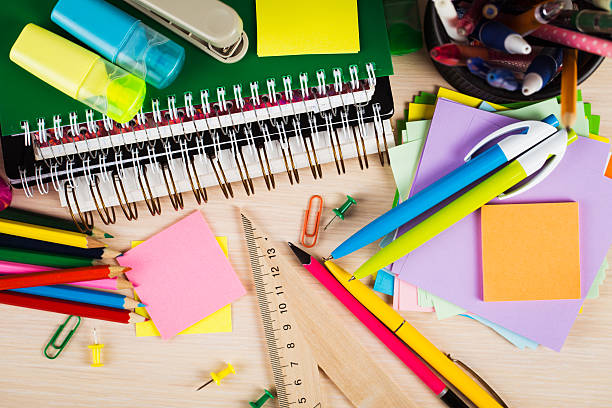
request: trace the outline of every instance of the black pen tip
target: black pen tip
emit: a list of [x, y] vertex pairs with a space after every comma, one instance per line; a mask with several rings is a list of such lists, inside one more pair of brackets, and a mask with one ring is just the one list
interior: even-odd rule
[[307, 253], [301, 249], [290, 242], [288, 242], [288, 244], [291, 249], [297, 257], [302, 264], [302, 265], [306, 265], [311, 263], [311, 256]]

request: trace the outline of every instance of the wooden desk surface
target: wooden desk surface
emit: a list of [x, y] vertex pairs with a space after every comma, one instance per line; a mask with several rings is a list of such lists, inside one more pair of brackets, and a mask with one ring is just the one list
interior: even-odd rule
[[[246, 198], [243, 189], [236, 184], [237, 198], [225, 201], [218, 188], [210, 189], [210, 202], [199, 207], [191, 195], [186, 193], [185, 211], [174, 212], [167, 198], [162, 200], [163, 216], [151, 217], [141, 203], [138, 222], [127, 222], [120, 213], [117, 224], [104, 228], [117, 237], [111, 244], [118, 249], [128, 249], [130, 241], [145, 239], [195, 210], [201, 210], [216, 234], [229, 236], [230, 260], [249, 293], [233, 305], [233, 333], [178, 336], [170, 341], [153, 338], [135, 338], [133, 327], [86, 319], [64, 353], [56, 361], [43, 358], [42, 349], [65, 316], [0, 305], [0, 406], [5, 407], [136, 407], [246, 407], [248, 402], [260, 396], [263, 388], [273, 387], [272, 373], [268, 361], [238, 210], [241, 205], [267, 227], [269, 233], [279, 241], [298, 241], [303, 214], [311, 194], [321, 194], [325, 201], [323, 222], [327, 221], [332, 209], [342, 203], [347, 192], [359, 202], [347, 220], [337, 222], [322, 235], [312, 254], [324, 256], [351, 231], [388, 208], [393, 196], [394, 184], [390, 169], [374, 163], [368, 171], [360, 171], [356, 161], [348, 162], [347, 176], [337, 176], [334, 167], [325, 165], [323, 181], [314, 181], [305, 172], [300, 185], [292, 186], [279, 174], [280, 186], [268, 193], [262, 180], [255, 180], [255, 198]], [[461, 316], [438, 322], [434, 314], [405, 312], [404, 316], [441, 349], [466, 362], [481, 375], [514, 407], [609, 407], [612, 362], [612, 278], [602, 285], [600, 299], [587, 301], [571, 332], [561, 353], [542, 348], [520, 351], [485, 326]], [[339, 311], [346, 323], [346, 330], [354, 331], [364, 344], [420, 407], [443, 406], [421, 382], [343, 307]], [[436, 86], [445, 84], [423, 52], [394, 58], [396, 75], [392, 79], [397, 118], [401, 116], [406, 104], [418, 90], [434, 91]], [[607, 61], [582, 88], [585, 100], [593, 102], [593, 112], [602, 115], [602, 135], [612, 136], [609, 101], [612, 85], [607, 79], [612, 75], [612, 62]], [[14, 206], [67, 217], [67, 211], [59, 207], [56, 194], [26, 200], [21, 191], [14, 191]], [[209, 377], [209, 371], [217, 371], [231, 360], [239, 372], [220, 386], [212, 385], [197, 393], [192, 389]], [[97, 329], [103, 348], [104, 368], [90, 368], [90, 345], [93, 326]], [[332, 407], [349, 407], [348, 401], [328, 379], [324, 378], [324, 390]], [[349, 270], [357, 266], [375, 250], [371, 246], [340, 263]], [[309, 279], [310, 288], [327, 295], [319, 285]], [[327, 296], [330, 306], [336, 301]]]

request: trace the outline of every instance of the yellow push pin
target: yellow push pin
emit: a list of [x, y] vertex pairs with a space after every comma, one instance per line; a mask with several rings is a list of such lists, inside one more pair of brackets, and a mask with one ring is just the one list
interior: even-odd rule
[[236, 372], [233, 366], [229, 363], [228, 363], [227, 367], [219, 372], [217, 373], [211, 372], [211, 380], [210, 380], [198, 388], [196, 391], [200, 390], [209, 384], [214, 381], [217, 385], [220, 385], [222, 379], [223, 380], [227, 375], [231, 374], [235, 374]]
[[94, 327], [93, 332], [94, 344], [89, 345], [88, 348], [92, 350], [92, 362], [91, 367], [101, 367], [105, 365], [101, 362], [101, 350], [104, 346], [104, 344], [100, 344], [98, 343], [97, 334], [95, 329]]

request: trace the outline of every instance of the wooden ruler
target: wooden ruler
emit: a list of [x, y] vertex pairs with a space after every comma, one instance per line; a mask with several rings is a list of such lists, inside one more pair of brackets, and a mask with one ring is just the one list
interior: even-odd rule
[[243, 213], [242, 220], [257, 295], [261, 318], [263, 323], [268, 352], [272, 368], [278, 403], [281, 408], [323, 408], [318, 367], [309, 347], [294, 318], [281, 277], [280, 254], [271, 242]]
[[[290, 263], [284, 255], [289, 249], [284, 244], [282, 249], [242, 210], [241, 215], [248, 247], [269, 350], [275, 345], [284, 357], [289, 349], [283, 346], [287, 338], [296, 344], [293, 358], [309, 358], [321, 368], [355, 406], [364, 408], [397, 407], [408, 408], [415, 407], [414, 403], [370, 355], [369, 351], [362, 346], [358, 338], [345, 328], [345, 323], [334, 311], [343, 306], [331, 295], [324, 297], [307, 287], [301, 276], [308, 272], [296, 261]], [[308, 400], [301, 403], [299, 398], [292, 395], [291, 408], [312, 407], [326, 407], [325, 403], [321, 402], [320, 392], [314, 382], [318, 382], [318, 372], [303, 370], [298, 373], [309, 382], [302, 381], [304, 388], [294, 387], [290, 391], [318, 396], [317, 404], [310, 405]], [[281, 378], [287, 384], [298, 365], [292, 367], [284, 358], [279, 359], [270, 354], [276, 385]], [[292, 330], [283, 331], [280, 344], [276, 339], [280, 330], [274, 331], [281, 324], [291, 324]], [[287, 401], [287, 397], [281, 400], [279, 391], [279, 402]], [[278, 307], [280, 301], [287, 306]], [[264, 286], [264, 279], [271, 283]], [[283, 320], [277, 324], [276, 317]], [[335, 303], [330, 308], [329, 301]], [[286, 386], [282, 390], [288, 392]], [[292, 332], [294, 327], [299, 330]]]

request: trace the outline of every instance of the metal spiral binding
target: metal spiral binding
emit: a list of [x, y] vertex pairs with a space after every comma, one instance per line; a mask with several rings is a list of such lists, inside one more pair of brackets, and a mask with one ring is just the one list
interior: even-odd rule
[[[191, 92], [184, 93], [184, 108], [177, 108], [175, 96], [169, 96], [167, 110], [161, 111], [159, 99], [152, 99], [152, 112], [144, 113], [142, 108], [128, 124], [117, 124], [104, 114], [100, 123], [96, 121], [92, 110], [85, 110], [85, 123], [79, 124], [76, 112], [70, 113], [68, 125], [62, 126], [60, 116], [53, 116], [53, 127], [47, 131], [44, 119], [38, 119], [38, 132], [31, 132], [28, 121], [21, 122], [25, 145], [45, 149], [36, 151], [47, 165], [49, 172], [35, 162], [33, 179], [26, 169], [19, 167], [19, 174], [26, 196], [33, 196], [32, 180], [41, 194], [49, 194], [49, 176], [53, 189], [62, 191], [73, 220], [85, 229], [93, 227], [92, 211], [82, 212], [77, 197], [78, 180], [83, 174], [90, 194], [88, 209], [95, 207], [104, 224], [116, 223], [115, 207], [106, 205], [100, 184], [112, 182], [118, 204], [128, 220], [138, 219], [138, 208], [131, 191], [126, 190], [126, 177], [133, 177], [151, 214], [161, 215], [160, 197], [155, 197], [147, 172], [152, 171], [162, 176], [173, 208], [177, 210], [184, 208], [183, 191], [188, 180], [198, 205], [209, 200], [196, 166], [196, 159], [206, 168], [210, 164], [221, 190], [226, 198], [234, 197], [232, 186], [226, 175], [225, 158], [232, 154], [236, 169], [232, 169], [232, 177], [239, 177], [248, 197], [256, 192], [245, 156], [257, 157], [267, 190], [275, 189], [276, 185], [270, 158], [277, 160], [279, 148], [290, 183], [300, 183], [300, 176], [292, 151], [297, 146], [302, 152], [299, 160], [307, 160], [313, 179], [323, 178], [322, 167], [317, 156], [316, 146], [321, 144], [319, 127], [323, 126], [329, 135], [329, 142], [338, 174], [346, 173], [342, 147], [352, 138], [361, 170], [369, 167], [366, 151], [366, 136], [365, 107], [369, 102], [359, 92], [368, 92], [364, 81], [359, 80], [357, 66], [349, 66], [350, 81], [345, 83], [340, 69], [332, 70], [334, 81], [327, 86], [324, 69], [316, 72], [316, 85], [309, 88], [307, 73], [299, 74], [299, 88], [293, 89], [291, 76], [282, 76], [283, 90], [278, 92], [274, 78], [266, 81], [267, 93], [260, 97], [258, 82], [250, 83], [251, 96], [243, 98], [241, 85], [233, 85], [233, 100], [227, 100], [226, 88], [216, 88], [217, 102], [210, 104], [208, 90], [200, 91], [201, 107], [194, 106]], [[374, 134], [381, 166], [390, 160], [381, 115], [381, 106], [376, 103], [373, 107]], [[376, 83], [373, 64], [366, 64], [367, 80], [371, 91]], [[350, 125], [356, 114], [357, 126]], [[177, 167], [183, 171], [177, 179]]]

